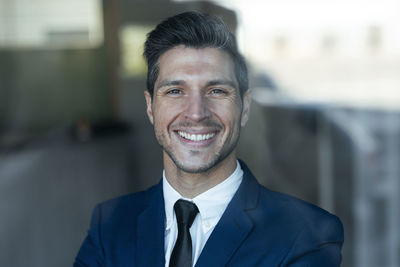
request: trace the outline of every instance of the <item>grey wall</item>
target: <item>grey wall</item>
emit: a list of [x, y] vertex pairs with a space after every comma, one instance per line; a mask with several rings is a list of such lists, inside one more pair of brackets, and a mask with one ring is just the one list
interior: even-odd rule
[[106, 73], [106, 59], [102, 47], [97, 49], [59, 50], [46, 50], [24, 49], [0, 50], [0, 129], [7, 130], [17, 129], [27, 131], [41, 131], [62, 125], [66, 125], [83, 116], [97, 119], [111, 117], [110, 96]]

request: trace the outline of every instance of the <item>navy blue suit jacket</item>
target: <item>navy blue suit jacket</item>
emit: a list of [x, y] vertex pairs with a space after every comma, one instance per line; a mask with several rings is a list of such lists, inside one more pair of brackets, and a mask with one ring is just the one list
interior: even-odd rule
[[[243, 181], [208, 240], [197, 262], [195, 267], [234, 266], [252, 266], [331, 267], [340, 266], [341, 258], [341, 248], [343, 241], [343, 228], [339, 218], [315, 206], [295, 198], [279, 193], [268, 190], [260, 185], [245, 165], [241, 163], [244, 174]], [[94, 210], [90, 229], [75, 260], [74, 267], [93, 266], [134, 267], [138, 266], [149, 267], [165, 266], [164, 247], [165, 215], [162, 186], [161, 182], [145, 191], [125, 196], [99, 204]]]

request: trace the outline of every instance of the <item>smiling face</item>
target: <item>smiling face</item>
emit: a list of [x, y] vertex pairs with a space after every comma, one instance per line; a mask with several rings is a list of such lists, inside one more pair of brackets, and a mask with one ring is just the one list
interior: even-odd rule
[[240, 127], [247, 123], [250, 101], [248, 92], [241, 98], [232, 60], [226, 52], [213, 48], [205, 48], [197, 49], [178, 46], [163, 53], [159, 59], [159, 74], [155, 83], [153, 98], [146, 90], [147, 113], [150, 120], [154, 126], [156, 137], [164, 151], [164, 168], [172, 167], [188, 173], [201, 173], [222, 165], [235, 163], [236, 158], [234, 152], [239, 137]]

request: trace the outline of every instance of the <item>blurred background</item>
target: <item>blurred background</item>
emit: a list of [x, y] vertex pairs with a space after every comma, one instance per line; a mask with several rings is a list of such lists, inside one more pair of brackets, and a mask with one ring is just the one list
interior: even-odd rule
[[144, 96], [146, 67], [141, 56], [146, 33], [166, 17], [188, 10], [197, 10], [221, 16], [237, 34], [240, 47], [248, 62], [254, 99], [249, 123], [243, 131], [239, 147], [239, 157], [246, 161], [261, 183], [274, 190], [285, 192], [318, 205], [339, 216], [346, 227], [342, 267], [399, 267], [400, 260], [400, 2], [396, 0], [300, 0], [279, 0], [252, 1], [248, 0], [198, 1], [126, 0], [56, 0], [0, 0], [0, 266], [26, 266], [35, 267], [70, 266], [88, 230], [91, 211], [96, 203], [120, 195], [141, 190], [157, 182], [162, 172], [161, 152], [145, 114]]

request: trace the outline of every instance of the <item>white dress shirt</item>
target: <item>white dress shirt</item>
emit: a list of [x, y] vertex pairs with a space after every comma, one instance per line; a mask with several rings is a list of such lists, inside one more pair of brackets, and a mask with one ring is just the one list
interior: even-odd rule
[[165, 170], [163, 173], [163, 190], [165, 205], [166, 220], [165, 239], [165, 257], [166, 267], [168, 267], [171, 254], [177, 238], [178, 230], [175, 213], [173, 207], [176, 201], [180, 199], [184, 199], [195, 203], [199, 210], [199, 213], [196, 217], [190, 229], [193, 250], [192, 255], [193, 259], [192, 260], [194, 266], [197, 261], [206, 242], [210, 236], [213, 230], [220, 219], [233, 196], [239, 187], [243, 178], [243, 172], [238, 161], [237, 162], [237, 166], [234, 172], [229, 177], [219, 184], [192, 199], [183, 198], [168, 182], [165, 175]]

